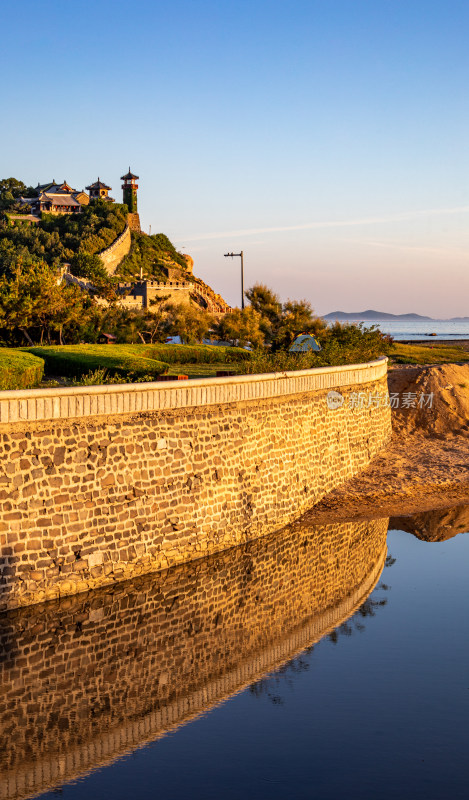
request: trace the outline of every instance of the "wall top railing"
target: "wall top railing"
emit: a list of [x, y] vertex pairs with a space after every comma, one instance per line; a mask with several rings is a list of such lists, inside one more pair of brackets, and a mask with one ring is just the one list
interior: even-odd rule
[[0, 391], [0, 424], [49, 420], [63, 420], [99, 416], [110, 416], [184, 408], [253, 401], [368, 383], [383, 378], [387, 372], [387, 357], [382, 357], [374, 361], [360, 364], [315, 368], [306, 370], [249, 375], [158, 382], [77, 387]]

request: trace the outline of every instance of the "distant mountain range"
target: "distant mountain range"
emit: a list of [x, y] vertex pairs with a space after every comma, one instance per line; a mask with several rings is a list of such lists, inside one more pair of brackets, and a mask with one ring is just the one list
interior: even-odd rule
[[[361, 312], [351, 312], [335, 311], [321, 317], [326, 320], [385, 320], [408, 321], [441, 321], [431, 317], [417, 314], [418, 313], [398, 314], [400, 315], [372, 310], [368, 310]], [[469, 316], [463, 317], [455, 317], [443, 321], [451, 322], [469, 322]]]

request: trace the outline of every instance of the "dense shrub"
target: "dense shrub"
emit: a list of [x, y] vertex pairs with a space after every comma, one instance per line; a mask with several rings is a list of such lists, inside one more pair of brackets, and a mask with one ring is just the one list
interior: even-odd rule
[[38, 355], [45, 361], [47, 374], [79, 378], [91, 371], [105, 368], [110, 375], [134, 376], [137, 378], [141, 376], [149, 376], [150, 379], [164, 373], [168, 370], [168, 364], [148, 357], [127, 346], [111, 345], [71, 345], [67, 346], [36, 347], [28, 348], [28, 352]]
[[197, 363], [224, 363], [231, 362], [246, 361], [251, 358], [251, 352], [240, 348], [209, 345], [155, 344], [157, 345], [144, 345], [140, 346], [147, 357], [161, 359], [168, 363], [178, 363], [182, 364]]
[[109, 276], [99, 256], [80, 252], [73, 256], [70, 263], [70, 272], [74, 275], [83, 278], [89, 279], [91, 281], [100, 282], [109, 281]]
[[317, 367], [364, 363], [389, 354], [392, 342], [389, 337], [385, 336], [374, 326], [367, 328], [362, 324], [344, 324], [337, 323], [318, 337], [322, 344], [322, 350], [318, 352], [296, 353], [292, 354], [285, 350], [281, 350], [271, 353], [264, 351], [255, 351], [251, 359], [242, 366], [242, 371], [252, 374], [308, 369]]
[[26, 352], [2, 347], [0, 350], [0, 390], [7, 390], [26, 389], [33, 388], [39, 384], [42, 378], [44, 371], [44, 363], [43, 359]]

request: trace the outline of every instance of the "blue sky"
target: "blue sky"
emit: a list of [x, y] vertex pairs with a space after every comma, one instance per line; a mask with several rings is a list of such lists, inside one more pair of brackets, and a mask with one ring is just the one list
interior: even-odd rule
[[276, 1], [136, 0], [131, 4], [116, 0], [23, 2], [2, 5], [1, 91], [4, 111], [0, 133], [0, 176], [15, 176], [28, 183], [65, 178], [79, 189], [99, 176], [113, 187], [113, 196], [121, 200], [120, 177], [129, 167], [140, 176], [139, 208], [144, 229], [165, 232], [181, 250], [194, 255], [196, 272], [233, 303], [239, 302], [238, 261], [222, 258], [227, 251], [244, 249], [247, 285], [262, 280], [286, 298], [306, 297], [318, 312], [372, 308], [401, 313], [411, 311], [443, 317], [469, 314], [469, 173], [467, 153], [469, 110], [467, 94], [469, 13], [468, 0], [342, 0]]

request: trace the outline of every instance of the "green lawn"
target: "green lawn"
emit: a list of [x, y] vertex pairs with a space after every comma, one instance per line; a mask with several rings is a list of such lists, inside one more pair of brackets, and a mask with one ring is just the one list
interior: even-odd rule
[[143, 378], [148, 376], [149, 381], [168, 370], [168, 364], [150, 357], [145, 357], [146, 353], [128, 345], [67, 345], [63, 346], [27, 347], [27, 352], [44, 359], [47, 375], [80, 378], [88, 373], [104, 368], [109, 374], [129, 378]]
[[400, 364], [417, 364], [422, 365], [440, 363], [465, 362], [469, 362], [469, 352], [457, 345], [441, 345], [435, 342], [435, 345], [403, 344], [395, 342], [390, 353], [390, 359], [393, 363]]
[[46, 367], [46, 377], [84, 380], [86, 384], [101, 383], [105, 374], [107, 383], [111, 375], [130, 380], [153, 380], [161, 374], [167, 374], [172, 376], [187, 375], [191, 378], [215, 377], [217, 371], [241, 372], [243, 363], [251, 357], [250, 352], [239, 348], [222, 347], [205, 345], [182, 345], [164, 344], [146, 345], [142, 344], [106, 345], [72, 345], [23, 348], [24, 354], [33, 354], [44, 359]]

